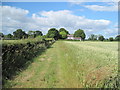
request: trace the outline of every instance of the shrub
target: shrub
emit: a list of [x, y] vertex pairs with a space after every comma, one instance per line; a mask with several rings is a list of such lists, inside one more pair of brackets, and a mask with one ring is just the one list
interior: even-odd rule
[[[22, 40], [24, 41], [19, 40], [14, 40], [13, 39], [14, 43], [13, 42], [8, 40], [9, 41], [3, 41], [2, 48], [2, 72], [3, 80], [10, 79], [16, 74], [16, 72], [21, 70], [25, 67], [31, 62], [32, 62], [32, 58], [33, 58], [39, 54], [41, 54], [46, 48], [50, 46], [53, 42], [52, 40], [44, 40], [36, 39], [38, 40], [33, 39], [33, 40], [31, 39], [29, 40]], [[17, 42], [18, 41], [18, 44]]]

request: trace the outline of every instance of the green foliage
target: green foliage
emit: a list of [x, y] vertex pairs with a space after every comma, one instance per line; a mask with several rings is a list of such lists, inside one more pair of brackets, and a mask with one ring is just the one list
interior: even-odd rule
[[2, 68], [3, 80], [10, 79], [15, 75], [17, 71], [19, 71], [30, 62], [32, 61], [30, 60], [36, 56], [38, 55], [36, 54], [41, 54], [39, 53], [44, 51], [42, 50], [44, 50], [52, 44], [54, 42], [51, 40], [47, 40], [43, 39], [45, 40], [38, 38], [34, 38], [36, 39], [32, 39], [16, 40], [4, 40], [2, 44], [2, 63], [3, 67]]
[[28, 34], [30, 38], [34, 38], [38, 36], [42, 36], [43, 35], [41, 31], [29, 31]]
[[100, 35], [98, 38], [98, 40], [102, 41], [105, 40], [104, 36]]
[[54, 38], [55, 40], [59, 39], [59, 34], [58, 30], [54, 29], [56, 28], [52, 28], [48, 31], [47, 36], [49, 38]]
[[63, 28], [60, 28], [59, 31], [60, 39], [66, 39], [67, 38], [67, 34], [69, 34], [69, 32]]
[[11, 34], [7, 34], [9, 35], [4, 35], [4, 39], [9, 39], [7, 40], [12, 39], [13, 39], [13, 35]]
[[22, 29], [17, 29], [14, 33], [13, 31], [14, 38], [20, 39], [25, 38], [29, 37], [28, 36], [25, 32], [26, 31], [22, 31]]
[[64, 31], [62, 31], [58, 34], [60, 34], [60, 38], [62, 39], [66, 39], [67, 37], [67, 33]]
[[36, 36], [42, 36], [43, 35], [41, 31], [35, 31]]
[[117, 35], [115, 38], [116, 41], [120, 41], [120, 35]]
[[79, 29], [76, 31], [75, 30], [74, 37], [81, 37], [82, 40], [84, 40], [86, 36], [83, 30]]
[[111, 37], [110, 36], [109, 41], [114, 41], [113, 37]]
[[88, 39], [88, 40], [92, 40], [93, 41], [97, 40], [97, 35], [93, 34], [91, 34], [89, 38]]
[[68, 34], [70, 33], [65, 29], [64, 28], [60, 28], [59, 31], [60, 32], [64, 31], [65, 32]]

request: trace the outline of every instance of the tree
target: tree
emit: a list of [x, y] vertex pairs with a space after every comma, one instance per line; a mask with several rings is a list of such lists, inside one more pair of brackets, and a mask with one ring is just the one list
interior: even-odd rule
[[113, 41], [114, 40], [112, 36], [111, 38], [110, 36], [109, 41]]
[[93, 34], [92, 33], [88, 39], [89, 40], [94, 40], [92, 41], [97, 40], [97, 35]]
[[13, 35], [11, 34], [9, 34], [5, 36], [8, 38], [11, 39], [13, 38]]
[[28, 33], [29, 37], [34, 38], [38, 36], [42, 36], [43, 35], [41, 31], [29, 31]]
[[105, 39], [104, 36], [100, 35], [98, 38], [98, 40], [103, 41]]
[[13, 33], [14, 37], [18, 39], [27, 38], [29, 36], [23, 31], [21, 30], [23, 29], [18, 29], [14, 32]]
[[9, 35], [4, 35], [4, 39], [10, 40], [8, 39], [13, 39], [13, 35], [11, 34], [7, 34]]
[[76, 31], [75, 30], [74, 37], [81, 37], [82, 40], [84, 40], [86, 36], [83, 30], [79, 29]]
[[43, 35], [41, 31], [35, 31], [36, 36], [42, 36]]
[[31, 29], [28, 33], [29, 37], [31, 38], [35, 38], [36, 37], [35, 32], [36, 31], [31, 31]]
[[59, 31], [60, 39], [66, 39], [67, 38], [67, 34], [69, 34], [69, 33], [66, 29], [62, 28], [60, 28]]
[[69, 33], [66, 29], [62, 28], [61, 28], [59, 29], [59, 33], [63, 31], [67, 33], [68, 35]]
[[47, 37], [50, 38], [54, 38], [55, 40], [59, 39], [59, 34], [58, 30], [54, 29], [56, 28], [53, 28], [49, 29], [49, 30], [47, 34]]
[[62, 39], [66, 39], [67, 37], [67, 33], [64, 31], [62, 31], [58, 34], [60, 34], [60, 38]]
[[120, 35], [117, 35], [115, 38], [116, 41], [120, 41]]

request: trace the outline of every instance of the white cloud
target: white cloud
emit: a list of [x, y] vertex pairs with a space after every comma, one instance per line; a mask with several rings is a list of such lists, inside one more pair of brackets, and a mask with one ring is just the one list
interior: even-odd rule
[[28, 17], [27, 15], [29, 12], [30, 11], [18, 8], [7, 6], [3, 6], [2, 9], [3, 7], [2, 13], [3, 11], [3, 28], [2, 28], [4, 33], [9, 34], [7, 33], [11, 33], [17, 29], [20, 28], [26, 31], [26, 32], [30, 30], [41, 30], [44, 34], [47, 33], [48, 29], [53, 28], [53, 27], [58, 29], [62, 27], [66, 28], [71, 33], [78, 29], [84, 29], [87, 35], [94, 33], [96, 33], [100, 31], [104, 33], [107, 28], [109, 28], [109, 26], [111, 22], [108, 20], [101, 19], [97, 20], [89, 19], [83, 16], [79, 16], [75, 15], [74, 14], [73, 12], [68, 10], [54, 11], [43, 11], [36, 14], [37, 13], [32, 14], [32, 17]]
[[94, 5], [84, 5], [84, 7], [85, 7], [92, 10], [97, 11], [118, 11], [118, 5], [106, 6]]
[[[105, 0], [107, 1], [103, 0], [91, 0], [93, 1], [89, 0], [79, 0], [81, 1], [77, 0], [68, 0], [70, 3], [74, 5], [75, 4], [76, 5], [80, 5], [84, 7], [95, 11], [118, 11], [118, 0]], [[86, 2], [94, 2], [92, 3], [96, 2], [100, 2], [101, 3], [102, 2], [107, 4], [105, 5], [85, 5]], [[82, 4], [83, 4], [84, 5], [82, 5]]]
[[74, 15], [71, 11], [67, 10], [64, 10], [60, 11], [51, 11], [45, 12], [47, 11], [40, 12], [40, 13], [36, 15], [37, 14], [33, 14], [32, 18], [36, 21], [36, 24], [37, 22], [40, 26], [55, 27], [57, 28], [62, 27], [69, 28], [71, 33], [75, 32], [73, 31], [78, 29], [79, 29], [79, 28], [87, 30], [88, 29], [94, 30], [95, 31], [107, 28], [109, 26], [110, 22], [109, 20], [103, 20], [105, 19], [97, 20], [87, 19], [87, 18], [82, 16], [78, 16]]

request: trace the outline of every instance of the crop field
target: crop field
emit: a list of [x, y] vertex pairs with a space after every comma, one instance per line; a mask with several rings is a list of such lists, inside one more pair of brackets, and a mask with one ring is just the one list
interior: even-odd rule
[[[6, 87], [19, 88], [89, 88], [100, 88], [104, 87], [109, 88], [114, 87], [113, 85], [115, 81], [114, 80], [114, 76], [115, 78], [118, 72], [118, 42], [96, 42], [86, 41], [82, 42], [76, 41], [57, 41], [43, 53], [37, 57], [34, 58], [32, 63], [26, 69], [22, 71], [11, 80], [8, 80], [8, 81], [5, 86]], [[108, 78], [112, 78], [112, 81], [107, 84], [111, 83], [112, 84], [108, 85], [105, 83], [110, 79]]]

